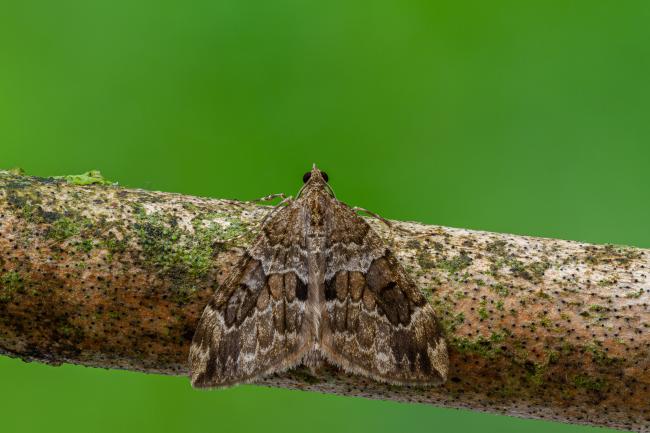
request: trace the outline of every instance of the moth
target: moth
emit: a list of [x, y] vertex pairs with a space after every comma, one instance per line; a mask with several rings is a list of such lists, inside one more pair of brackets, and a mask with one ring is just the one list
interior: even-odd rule
[[400, 265], [395, 256], [357, 211], [336, 199], [328, 183], [328, 175], [315, 167], [303, 177], [304, 184], [297, 197], [276, 208], [263, 223], [258, 235], [237, 266], [213, 296], [204, 310], [195, 332], [189, 354], [191, 385], [201, 388], [220, 388], [253, 381], [267, 375], [284, 371], [302, 364], [315, 370], [326, 361], [348, 372], [397, 385], [435, 385], [445, 381], [448, 373], [447, 345], [439, 322], [425, 298]]

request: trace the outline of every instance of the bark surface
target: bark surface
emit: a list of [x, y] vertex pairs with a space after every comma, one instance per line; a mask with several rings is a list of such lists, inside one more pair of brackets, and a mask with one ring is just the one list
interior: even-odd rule
[[[466, 230], [395, 221], [393, 231], [377, 220], [369, 220], [422, 290], [444, 323], [450, 348], [450, 380], [442, 387], [426, 388], [389, 386], [326, 367], [316, 375], [303, 368], [267, 378], [262, 384], [373, 398], [429, 403], [433, 405], [650, 432], [650, 250]], [[68, 363], [186, 376], [189, 344], [203, 307], [240, 258], [270, 208], [250, 203], [121, 188], [93, 175], [57, 179], [30, 177], [0, 170], [0, 352], [11, 356], [53, 364]]]

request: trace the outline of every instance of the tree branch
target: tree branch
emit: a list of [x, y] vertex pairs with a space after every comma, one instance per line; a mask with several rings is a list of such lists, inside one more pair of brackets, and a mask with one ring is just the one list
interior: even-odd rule
[[[442, 406], [650, 432], [650, 250], [509, 235], [397, 222], [391, 232], [383, 224], [369, 221], [389, 242], [403, 265], [423, 290], [444, 322], [450, 344], [450, 380], [444, 386], [432, 388], [398, 387], [381, 384], [329, 368], [317, 377], [304, 368], [268, 378], [263, 384], [393, 400], [423, 402]], [[205, 304], [240, 257], [268, 208], [254, 204], [122, 188], [104, 183], [98, 176], [62, 179], [28, 177], [0, 171], [0, 350], [9, 355], [54, 364], [62, 362], [176, 375], [187, 375], [187, 353], [195, 326]]]

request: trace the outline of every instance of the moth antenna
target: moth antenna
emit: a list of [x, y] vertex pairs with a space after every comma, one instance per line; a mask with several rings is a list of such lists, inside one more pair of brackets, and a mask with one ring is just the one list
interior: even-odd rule
[[332, 197], [334, 197], [335, 199], [336, 196], [333, 190], [333, 189], [329, 183], [327, 183], [325, 184]]

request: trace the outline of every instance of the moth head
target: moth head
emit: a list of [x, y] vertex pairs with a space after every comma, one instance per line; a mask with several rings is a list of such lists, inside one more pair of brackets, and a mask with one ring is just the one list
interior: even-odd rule
[[333, 190], [331, 188], [328, 183], [329, 177], [327, 173], [317, 168], [315, 164], [314, 164], [311, 171], [307, 172], [303, 175], [303, 185], [301, 189], [298, 194], [299, 196], [308, 190], [319, 189], [325, 189], [330, 195], [334, 196]]
[[319, 178], [326, 183], [328, 182], [329, 178], [327, 173], [318, 169], [314, 163], [312, 170], [308, 172], [306, 172], [303, 176], [303, 183], [306, 184], [312, 179], [313, 176], [314, 180], [315, 181]]

